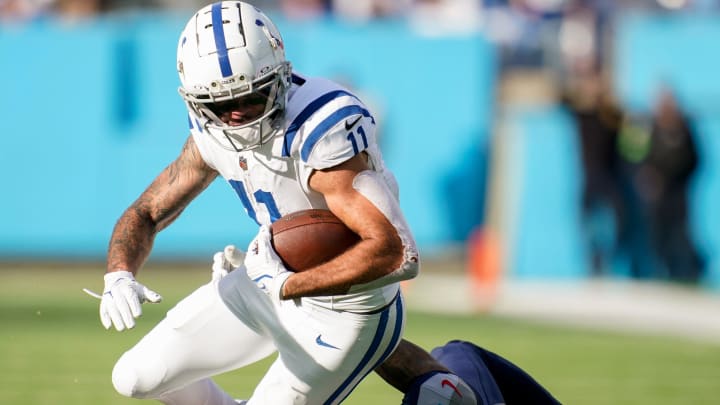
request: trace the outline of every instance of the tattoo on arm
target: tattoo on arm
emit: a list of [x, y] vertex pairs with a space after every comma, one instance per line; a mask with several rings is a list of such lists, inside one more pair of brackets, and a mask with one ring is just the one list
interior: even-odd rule
[[132, 205], [124, 212], [115, 225], [108, 249], [107, 271], [123, 269], [136, 273], [150, 254], [156, 234], [174, 221], [194, 198], [199, 195], [219, 174], [204, 162], [192, 138], [189, 137], [177, 159], [164, 169]]

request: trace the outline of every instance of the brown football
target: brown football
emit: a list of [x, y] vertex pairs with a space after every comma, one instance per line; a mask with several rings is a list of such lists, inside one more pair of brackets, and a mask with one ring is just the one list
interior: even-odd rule
[[308, 209], [286, 215], [275, 221], [270, 228], [272, 236], [273, 247], [283, 261], [287, 269], [296, 272], [301, 272], [326, 262], [341, 254], [361, 240], [359, 236], [351, 230], [329, 210], [319, 209]]

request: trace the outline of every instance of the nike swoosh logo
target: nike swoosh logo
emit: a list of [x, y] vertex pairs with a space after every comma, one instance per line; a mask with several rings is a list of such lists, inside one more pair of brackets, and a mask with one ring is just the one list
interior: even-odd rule
[[269, 274], [264, 274], [252, 280], [261, 290], [267, 290], [267, 287], [263, 281], [265, 279], [272, 279], [272, 278]]
[[462, 395], [455, 385], [451, 381], [447, 379], [443, 379], [441, 382], [441, 388], [443, 388], [446, 386], [448, 386], [453, 389], [458, 396], [462, 397]]
[[257, 283], [258, 282], [266, 278], [268, 278], [272, 279], [272, 277], [270, 275], [264, 274], [260, 276], [252, 280]]
[[346, 120], [345, 123], [345, 129], [348, 130], [349, 130], [355, 126], [355, 124], [357, 124], [362, 117], [362, 115], [358, 117], [354, 120], [355, 121], [350, 122]]
[[315, 342], [320, 346], [326, 347], [338, 350], [340, 350], [339, 348], [332, 345], [322, 340], [321, 335], [322, 334], [319, 334], [316, 339]]

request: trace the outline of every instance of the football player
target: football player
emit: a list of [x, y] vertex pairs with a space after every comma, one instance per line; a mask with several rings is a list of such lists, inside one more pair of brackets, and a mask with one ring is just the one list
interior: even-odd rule
[[[532, 377], [519, 367], [502, 356], [467, 341], [453, 340], [442, 346], [433, 349], [431, 353], [433, 357], [446, 366], [472, 388], [478, 404], [495, 405], [499, 404], [516, 405], [530, 404], [539, 405], [557, 405], [561, 403], [556, 399]], [[454, 380], [446, 374], [434, 371], [415, 378], [403, 398], [402, 405], [436, 405], [440, 403], [447, 403], [446, 390], [449, 387], [453, 389], [454, 398], [450, 398], [450, 403], [462, 403], [464, 385], [456, 387]]]
[[[352, 92], [326, 79], [306, 77], [294, 71], [285, 57], [285, 43], [273, 22], [252, 4], [228, 0], [203, 7], [190, 19], [179, 38], [176, 65], [181, 83], [179, 91], [187, 106], [190, 134], [178, 157], [164, 169], [117, 221], [110, 240], [100, 311], [101, 324], [121, 330], [133, 327], [145, 301], [158, 302], [162, 297], [134, 279], [149, 254], [156, 234], [172, 223], [190, 202], [220, 175], [239, 197], [229, 210], [244, 210], [260, 227], [240, 267], [196, 290], [169, 311], [164, 319], [116, 362], [111, 376], [115, 389], [127, 397], [156, 399], [167, 404], [233, 404], [237, 403], [210, 379], [214, 375], [251, 364], [278, 351], [279, 355], [253, 392], [247, 404], [339, 404], [369, 372], [377, 368], [409, 367], [397, 359], [413, 347], [400, 342], [404, 326], [404, 305], [398, 282], [417, 276], [420, 261], [415, 243], [398, 204], [397, 183], [384, 164], [375, 137], [375, 118]], [[284, 215], [309, 208], [329, 209], [362, 239], [359, 243], [330, 262], [297, 274], [286, 270], [272, 247], [268, 225]], [[414, 368], [403, 376], [414, 378], [432, 370], [448, 371], [424, 351], [413, 359]], [[405, 387], [406, 379], [389, 381]], [[390, 356], [399, 344], [398, 357]]]

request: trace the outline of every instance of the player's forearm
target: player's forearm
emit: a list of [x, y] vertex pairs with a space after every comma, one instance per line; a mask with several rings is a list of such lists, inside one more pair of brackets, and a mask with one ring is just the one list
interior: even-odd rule
[[441, 371], [448, 372], [447, 368], [432, 357], [424, 350], [418, 346], [404, 339], [403, 339], [390, 357], [383, 363], [375, 369], [376, 373], [388, 383], [397, 389], [402, 392], [407, 392], [413, 380], [418, 377], [429, 372], [436, 371]]
[[107, 260], [107, 271], [126, 270], [135, 274], [145, 261], [149, 255], [156, 235], [159, 229], [150, 216], [146, 214], [134, 204], [126, 210], [117, 222], [114, 228], [109, 245]]
[[149, 256], [156, 234], [168, 226], [183, 212], [184, 208], [216, 178], [218, 173], [204, 164], [190, 136], [179, 157], [164, 169], [152, 183], [122, 215], [115, 225], [108, 250], [108, 271], [123, 269], [135, 274]]
[[287, 279], [283, 288], [283, 298], [288, 299], [306, 296], [334, 295], [347, 293], [352, 286], [367, 283], [389, 274], [402, 263], [402, 251], [401, 244], [383, 240], [363, 240], [346, 252], [332, 260], [315, 268], [294, 275]]

